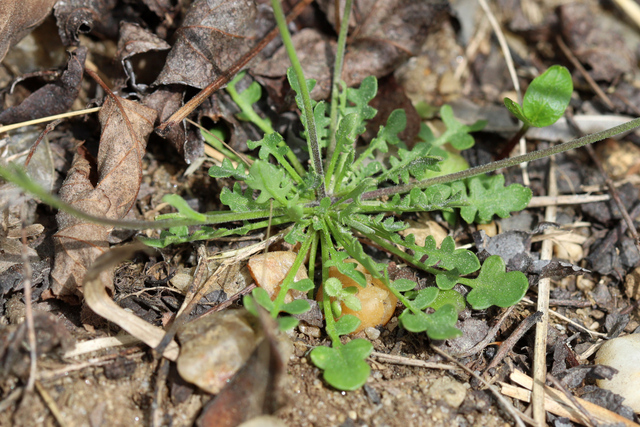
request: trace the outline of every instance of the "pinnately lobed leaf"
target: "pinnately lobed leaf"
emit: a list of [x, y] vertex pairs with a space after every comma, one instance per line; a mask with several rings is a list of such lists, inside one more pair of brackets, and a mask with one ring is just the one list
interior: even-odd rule
[[495, 214], [503, 218], [509, 217], [511, 212], [523, 210], [527, 206], [531, 198], [532, 194], [530, 189], [519, 184], [512, 184], [504, 188], [505, 179], [503, 175], [496, 175], [492, 176], [482, 175], [471, 177], [468, 181], [468, 186], [469, 192], [468, 196], [469, 206], [462, 207], [460, 212], [463, 219], [468, 223], [476, 222], [485, 223], [490, 221]]

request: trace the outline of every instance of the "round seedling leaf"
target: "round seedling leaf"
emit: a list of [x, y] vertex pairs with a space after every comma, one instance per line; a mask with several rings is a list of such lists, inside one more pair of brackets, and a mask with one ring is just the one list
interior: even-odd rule
[[271, 300], [267, 291], [262, 288], [258, 287], [252, 290], [252, 295], [257, 303], [270, 312], [273, 310], [274, 306], [273, 302]]
[[340, 335], [345, 335], [350, 333], [357, 329], [361, 322], [357, 317], [353, 315], [346, 314], [340, 318], [335, 324], [336, 332]]
[[357, 339], [339, 347], [330, 348], [326, 347], [317, 347], [311, 352], [310, 356], [313, 363], [319, 368], [324, 370], [323, 377], [327, 383], [340, 390], [355, 390], [361, 387], [366, 381], [369, 376], [370, 368], [364, 359], [369, 356], [373, 348], [372, 344], [368, 341], [363, 339]]
[[416, 284], [416, 282], [408, 279], [398, 279], [392, 282], [391, 281], [391, 286], [396, 290], [400, 292], [404, 292], [409, 291], [415, 288]]
[[412, 304], [416, 309], [423, 310], [433, 302], [436, 298], [440, 290], [436, 287], [428, 287], [418, 291], [417, 296], [413, 299]]
[[508, 307], [513, 305], [520, 301], [526, 293], [529, 284], [527, 278], [522, 272], [518, 271], [505, 272], [505, 264], [503, 260], [500, 256], [494, 255], [486, 259], [482, 267], [480, 273], [476, 279], [463, 279], [462, 283], [473, 288], [467, 296], [467, 302], [476, 310], [480, 310], [485, 309], [493, 305], [500, 307]]
[[301, 314], [311, 309], [310, 305], [308, 301], [303, 299], [298, 299], [293, 301], [282, 306], [282, 311], [286, 312], [293, 315]]
[[290, 288], [296, 290], [303, 292], [307, 292], [312, 289], [314, 289], [315, 285], [311, 279], [307, 278], [308, 279], [303, 279], [293, 283]]
[[523, 98], [522, 110], [531, 125], [537, 127], [545, 127], [554, 124], [564, 113], [570, 101], [573, 90], [572, 78], [568, 69], [562, 66], [554, 65], [531, 82]]
[[426, 331], [429, 326], [426, 315], [418, 315], [414, 314], [407, 308], [398, 318], [404, 328], [409, 331], [414, 333]]
[[427, 334], [431, 339], [438, 340], [443, 340], [456, 338], [462, 336], [462, 331], [455, 327], [458, 317], [457, 311], [453, 305], [446, 304], [434, 313], [428, 315], [428, 323]]
[[281, 317], [277, 318], [277, 322], [280, 330], [283, 331], [287, 331], [291, 330], [297, 326], [299, 322], [297, 318], [286, 316], [285, 317]]

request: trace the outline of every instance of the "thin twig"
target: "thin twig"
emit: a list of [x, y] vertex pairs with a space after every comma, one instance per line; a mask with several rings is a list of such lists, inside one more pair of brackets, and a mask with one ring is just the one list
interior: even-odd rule
[[4, 126], [0, 126], [0, 134], [5, 132], [23, 127], [47, 122], [70, 117], [98, 112], [102, 107], [95, 107], [82, 110], [73, 111], [61, 114], [49, 116], [41, 118], [14, 124]]
[[[234, 65], [222, 72], [222, 74], [206, 87], [159, 126], [156, 130], [160, 135], [166, 134], [169, 128], [182, 121], [203, 102], [211, 96], [215, 92], [228, 82], [243, 68], [268, 44], [280, 33], [277, 27], [272, 30], [255, 46], [238, 60]], [[287, 16], [286, 20], [287, 24], [293, 20], [310, 4], [312, 0], [301, 0], [290, 12]]]
[[485, 374], [491, 369], [496, 367], [507, 355], [513, 347], [531, 327], [532, 327], [542, 318], [542, 313], [539, 311], [524, 319], [508, 338], [501, 344], [498, 351], [490, 363], [484, 371]]
[[457, 365], [480, 382], [492, 392], [498, 401], [503, 407], [512, 417], [517, 425], [520, 427], [524, 427], [524, 423], [523, 420], [532, 425], [536, 425], [536, 423], [529, 417], [518, 410], [508, 401], [504, 397], [497, 388], [497, 387], [489, 383], [480, 376], [471, 370], [454, 358], [431, 343], [431, 347], [434, 351]]
[[430, 369], [453, 370], [458, 369], [456, 366], [439, 363], [428, 362], [421, 360], [413, 359], [406, 357], [377, 352], [372, 352], [370, 356], [376, 358], [380, 361], [399, 365], [412, 366], [426, 368]]
[[28, 381], [26, 387], [26, 392], [32, 392], [37, 373], [37, 348], [33, 315], [32, 302], [32, 270], [27, 250], [28, 249], [26, 231], [26, 205], [23, 204], [21, 209], [22, 225], [22, 248], [21, 252], [24, 276], [23, 281], [23, 285], [25, 304], [25, 312], [30, 358], [30, 368]]
[[[544, 387], [547, 370], [546, 360], [547, 346], [547, 337], [549, 318], [549, 299], [551, 278], [541, 278], [538, 283], [538, 293], [537, 310], [542, 313], [542, 317], [536, 328], [533, 367], [533, 385], [531, 402], [533, 406], [533, 417], [541, 426], [545, 425], [546, 414], [544, 403]], [[557, 196], [558, 190], [557, 186], [555, 157], [550, 157], [549, 178], [549, 187], [548, 192], [549, 196]], [[552, 259], [553, 249], [553, 241], [549, 239], [542, 242], [541, 254], [540, 257], [543, 261]], [[548, 206], [545, 211], [545, 221], [552, 222], [556, 222], [557, 206]], [[550, 230], [545, 230], [546, 235]]]
[[498, 321], [489, 331], [483, 340], [478, 343], [470, 349], [465, 352], [461, 354], [457, 354], [457, 357], [465, 358], [476, 354], [480, 352], [492, 342], [502, 326], [502, 325], [513, 311], [516, 306], [514, 305], [508, 308], [507, 308]]
[[155, 389], [151, 406], [151, 427], [161, 427], [165, 424], [163, 418], [163, 397], [165, 393], [165, 387], [170, 365], [169, 360], [163, 359], [158, 362], [158, 367], [156, 371]]
[[31, 159], [40, 143], [45, 136], [49, 133], [54, 130], [56, 126], [62, 122], [62, 119], [58, 119], [46, 125], [44, 130], [40, 134], [34, 143], [33, 143], [25, 160], [24, 165], [25, 169], [29, 164]]
[[38, 392], [52, 414], [56, 420], [60, 427], [65, 427], [68, 425], [65, 421], [55, 401], [46, 390], [40, 383], [39, 381], [35, 381], [35, 386]]
[[[592, 336], [607, 337], [607, 334], [591, 330], [584, 326], [555, 311], [553, 310], [549, 310], [549, 314], [552, 316], [562, 320], [570, 324], [578, 329], [582, 330]], [[536, 305], [530, 298], [524, 297], [519, 304], [525, 304], [533, 306]]]
[[610, 195], [605, 195], [576, 194], [578, 195], [545, 196], [540, 196], [532, 197], [527, 207], [530, 208], [552, 206], [567, 205], [602, 202], [610, 200]]
[[589, 421], [592, 427], [598, 426], [599, 424], [593, 417], [590, 412], [586, 410], [582, 404], [577, 400], [575, 396], [566, 389], [561, 382], [548, 372], [547, 379], [559, 389], [575, 406]]

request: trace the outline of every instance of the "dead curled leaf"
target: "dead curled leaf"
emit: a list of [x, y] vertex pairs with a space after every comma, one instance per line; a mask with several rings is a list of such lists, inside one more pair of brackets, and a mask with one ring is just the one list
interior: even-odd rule
[[70, 53], [69, 61], [66, 69], [57, 81], [47, 84], [34, 92], [19, 105], [5, 110], [0, 114], [0, 124], [6, 125], [62, 113], [68, 111], [71, 107], [78, 95], [84, 72], [84, 65], [87, 53], [87, 49], [83, 46]]
[[[127, 214], [136, 201], [142, 176], [142, 168], [141, 159], [144, 154], [148, 137], [152, 130], [156, 115], [155, 111], [136, 102], [117, 97], [108, 97], [100, 111], [99, 118], [102, 128], [97, 164], [98, 179], [95, 187], [90, 178], [91, 167], [89, 163], [80, 153], [76, 154], [70, 171], [60, 190], [60, 198], [75, 207], [92, 215], [112, 219], [121, 219]], [[57, 215], [59, 230], [54, 236], [56, 255], [52, 277], [53, 281], [52, 288], [53, 293], [59, 296], [76, 294], [82, 295], [82, 283], [86, 270], [100, 254], [104, 253], [108, 248], [107, 238], [112, 228], [86, 222], [61, 210]], [[106, 276], [110, 273], [105, 273], [105, 280], [113, 286]]]
[[89, 33], [94, 30], [99, 33], [114, 38], [117, 34], [119, 20], [111, 14], [118, 0], [65, 0], [57, 2], [54, 8], [54, 13], [57, 22], [59, 35], [64, 45], [67, 46], [78, 45], [79, 41], [78, 37], [80, 33]]
[[155, 83], [159, 85], [184, 84], [202, 89], [216, 79], [224, 70], [228, 68], [243, 54], [251, 48], [254, 43], [257, 13], [257, 9], [254, 0], [197, 0], [191, 6], [177, 34], [177, 38], [164, 67]]
[[24, 0], [20, 1], [12, 0], [0, 0], [0, 62], [3, 60], [9, 48], [17, 43], [44, 20], [51, 11], [56, 0]]
[[[108, 294], [107, 289], [111, 287], [113, 282], [110, 278], [110, 273], [116, 265], [129, 258], [137, 251], [150, 250], [143, 243], [138, 242], [109, 250], [97, 259], [86, 272], [85, 283], [85, 301], [94, 312], [117, 325], [152, 348], [157, 347], [165, 336], [164, 330], [147, 322], [134, 314], [125, 310], [116, 304]], [[176, 342], [171, 340], [163, 352], [164, 357], [175, 362], [178, 356], [179, 348]]]

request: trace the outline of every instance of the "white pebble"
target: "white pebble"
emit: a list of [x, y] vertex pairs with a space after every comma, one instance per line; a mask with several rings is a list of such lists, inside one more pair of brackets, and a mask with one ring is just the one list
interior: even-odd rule
[[598, 364], [610, 366], [618, 370], [618, 373], [610, 380], [597, 380], [598, 386], [602, 388], [624, 397], [623, 404], [631, 407], [634, 412], [640, 413], [640, 375], [640, 334], [632, 334], [623, 337], [619, 337], [606, 342], [601, 347], [597, 352], [595, 362]]

